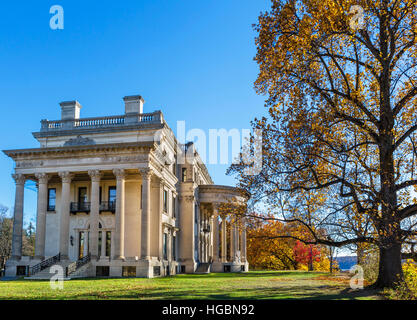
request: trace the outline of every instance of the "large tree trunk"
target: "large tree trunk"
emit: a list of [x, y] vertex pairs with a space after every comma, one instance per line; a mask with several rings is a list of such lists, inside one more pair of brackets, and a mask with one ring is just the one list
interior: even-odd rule
[[395, 243], [388, 247], [379, 247], [380, 254], [379, 265], [379, 273], [378, 278], [374, 285], [375, 287], [380, 288], [394, 288], [399, 282], [403, 280], [403, 276], [401, 260], [401, 244]]
[[365, 254], [364, 249], [364, 245], [362, 244], [357, 244], [357, 252], [356, 250], [357, 258], [357, 264], [362, 266], [363, 265], [364, 265]]

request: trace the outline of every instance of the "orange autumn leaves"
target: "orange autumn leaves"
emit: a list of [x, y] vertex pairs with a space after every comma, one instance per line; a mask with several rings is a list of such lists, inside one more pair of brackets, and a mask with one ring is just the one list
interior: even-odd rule
[[249, 263], [253, 269], [286, 270], [308, 270], [310, 261], [312, 261], [313, 270], [320, 271], [329, 271], [330, 263], [326, 255], [326, 247], [315, 245], [306, 245], [299, 241], [291, 238], [279, 238], [290, 235], [297, 236], [304, 232], [298, 227], [277, 221], [265, 221], [261, 219], [254, 219], [250, 221], [247, 231], [248, 240], [247, 241], [247, 252]]

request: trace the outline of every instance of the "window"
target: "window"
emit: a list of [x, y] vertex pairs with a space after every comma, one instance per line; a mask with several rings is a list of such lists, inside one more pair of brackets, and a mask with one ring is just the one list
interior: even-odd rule
[[122, 269], [122, 277], [136, 277], [136, 267], [134, 266], [123, 266]]
[[176, 238], [177, 237], [173, 236], [172, 241], [172, 258], [175, 262], [176, 258]]
[[102, 242], [103, 242], [102, 240], [102, 236], [103, 232], [101, 231], [99, 231], [98, 238], [98, 255], [101, 256]]
[[56, 201], [56, 190], [55, 188], [52, 188], [48, 189], [48, 202], [47, 211], [55, 211]]
[[168, 235], [169, 234], [165, 233], [163, 235], [163, 256], [164, 260], [167, 260], [168, 258], [167, 245], [168, 239]]
[[99, 277], [104, 277], [104, 276], [108, 277], [109, 275], [109, 266], [96, 266], [96, 276]]
[[110, 188], [109, 186], [108, 193], [108, 199], [109, 203], [114, 202], [112, 203], [116, 202], [116, 188], [115, 186], [111, 186]]
[[176, 197], [172, 196], [172, 217], [175, 218], [176, 218]]
[[79, 240], [78, 247], [79, 249], [78, 258], [81, 259], [84, 257], [85, 245], [86, 247], [85, 231], [80, 231], [79, 234]]
[[16, 276], [23, 276], [27, 275], [27, 267], [25, 266], [17, 266], [16, 269]]
[[80, 187], [78, 190], [78, 202], [81, 203], [86, 203], [87, 201], [87, 188], [85, 187]]
[[153, 269], [153, 275], [156, 276], [160, 276], [161, 274], [161, 270], [160, 268], [162, 267], [158, 266], [154, 266]]
[[99, 190], [99, 203], [103, 202], [102, 201], [102, 188], [100, 185]]
[[107, 231], [106, 234], [106, 246], [105, 255], [108, 257], [112, 256], [111, 255], [111, 231]]
[[168, 192], [169, 191], [165, 190], [163, 192], [163, 208], [165, 213], [169, 212], [168, 211]]
[[187, 170], [186, 168], [182, 168], [182, 176], [181, 180], [182, 182], [186, 182]]

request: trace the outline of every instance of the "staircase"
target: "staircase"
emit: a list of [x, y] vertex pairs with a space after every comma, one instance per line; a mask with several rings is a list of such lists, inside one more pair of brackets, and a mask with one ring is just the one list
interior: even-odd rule
[[34, 280], [50, 280], [52, 277], [57, 275], [57, 270], [55, 270], [51, 269], [57, 266], [61, 266], [63, 271], [64, 280], [69, 279], [66, 275], [66, 268], [72, 263], [69, 261], [59, 261], [54, 264], [38, 272], [27, 277], [25, 277], [25, 279]]
[[197, 268], [195, 272], [195, 273], [202, 274], [206, 274], [210, 273], [211, 263], [200, 263]]
[[43, 261], [41, 263], [30, 268], [29, 272], [29, 276], [24, 279], [37, 280], [50, 280], [54, 276], [56, 276], [58, 271], [53, 269], [57, 266], [63, 267], [62, 268], [64, 280], [68, 280], [74, 277], [82, 277], [86, 275], [91, 264], [91, 258], [90, 254], [74, 262], [68, 261], [69, 260], [63, 261], [60, 260], [60, 253], [58, 255]]

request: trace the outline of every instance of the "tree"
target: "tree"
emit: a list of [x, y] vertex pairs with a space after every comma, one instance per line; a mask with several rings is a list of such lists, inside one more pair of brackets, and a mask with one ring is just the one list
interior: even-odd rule
[[417, 160], [416, 138], [417, 90], [417, 48], [416, 44], [417, 18], [417, 3], [413, 0], [272, 0], [271, 11], [261, 14], [255, 28], [258, 33], [256, 59], [260, 69], [255, 85], [259, 93], [267, 95], [268, 116], [253, 121], [253, 127], [263, 131], [263, 162], [261, 174], [251, 176], [244, 171], [248, 166], [243, 162], [232, 166], [229, 172], [239, 174], [239, 186], [251, 194], [254, 201], [266, 198], [274, 199], [279, 193], [286, 193], [292, 203], [301, 191], [307, 191], [326, 198], [314, 214], [322, 226], [332, 226], [332, 234], [321, 235], [311, 228], [305, 217], [284, 217], [283, 219], [302, 225], [311, 235], [311, 240], [301, 239], [305, 244], [323, 244], [337, 247], [350, 245], [373, 244], [379, 248], [379, 272], [375, 287], [393, 287], [403, 279], [401, 258], [415, 257], [417, 201], [413, 197], [413, 189], [417, 184], [416, 172]]
[[6, 261], [10, 257], [11, 253], [12, 237], [13, 224], [13, 220], [7, 216], [8, 208], [4, 206], [0, 205], [0, 270], [4, 269]]
[[330, 267], [330, 263], [325, 248], [315, 245], [305, 245], [301, 242], [285, 236], [288, 235], [295, 235], [305, 233], [299, 226], [278, 221], [272, 217], [251, 213], [248, 218], [247, 235], [247, 255], [248, 261], [252, 268], [259, 269], [290, 270], [297, 270], [301, 268], [307, 268], [311, 271], [314, 270], [327, 271]]
[[31, 221], [30, 221], [26, 229], [24, 230], [22, 244], [22, 254], [25, 256], [34, 256], [35, 252], [35, 229]]
[[279, 234], [292, 233], [296, 232], [293, 227], [286, 225], [282, 222], [264, 219], [251, 218], [248, 224], [247, 233], [247, 258], [252, 268], [282, 270], [297, 270], [300, 262], [296, 260], [294, 256], [294, 250], [295, 240], [289, 239], [280, 239], [275, 236]]
[[309, 271], [313, 271], [314, 270], [313, 266], [313, 262], [317, 262], [320, 261], [321, 253], [320, 249], [316, 246], [311, 244], [307, 245], [300, 241], [297, 241], [294, 247], [294, 256], [297, 262], [301, 264], [307, 265]]

